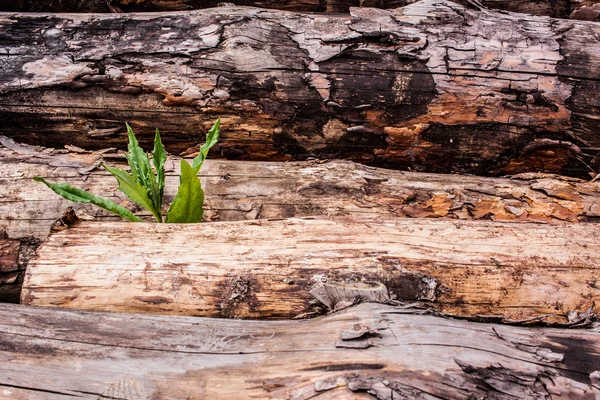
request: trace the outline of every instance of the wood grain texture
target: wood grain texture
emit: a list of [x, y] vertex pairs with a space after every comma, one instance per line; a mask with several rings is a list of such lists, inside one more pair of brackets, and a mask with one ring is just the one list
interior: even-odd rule
[[[311, 162], [296, 162], [280, 163], [208, 160], [200, 174], [206, 192], [205, 221], [232, 221], [262, 218], [279, 218], [321, 216], [343, 216], [463, 219], [529, 222], [598, 221], [600, 217], [600, 182], [584, 182], [568, 178], [548, 175], [528, 174], [509, 179], [403, 172], [372, 168], [346, 161], [321, 163]], [[94, 206], [71, 203], [31, 179], [35, 176], [41, 176], [53, 182], [66, 182], [112, 200], [131, 209], [148, 221], [153, 221], [151, 216], [127, 200], [117, 188], [114, 179], [97, 166], [103, 161], [124, 168], [123, 159], [112, 152], [88, 152], [75, 149], [59, 150], [28, 146], [0, 137], [0, 142], [10, 147], [0, 147], [0, 234], [19, 240], [23, 255], [5, 259], [3, 266], [6, 273], [0, 281], [0, 302], [18, 302], [26, 261], [40, 242], [47, 237], [51, 226], [68, 206], [74, 206], [81, 217], [88, 216], [100, 221], [114, 221], [118, 218]], [[178, 183], [178, 158], [167, 161], [168, 170], [165, 203], [170, 203]]]
[[[201, 172], [201, 178], [205, 193], [205, 221], [230, 221], [263, 218], [352, 215], [357, 216], [459, 219], [487, 219], [496, 221], [545, 222], [572, 221], [600, 221], [600, 182], [586, 182], [560, 176], [537, 174], [522, 174], [511, 179], [405, 172], [373, 168], [347, 161], [283, 163], [207, 160]], [[98, 166], [102, 161], [124, 168], [123, 159], [112, 152], [93, 152], [47, 149], [22, 145], [0, 138], [8, 147], [0, 147], [0, 184], [4, 190], [0, 197], [0, 230], [13, 239], [31, 237], [41, 240], [46, 239], [51, 224], [60, 217], [66, 207], [73, 206], [81, 215], [86, 214], [100, 221], [115, 221], [116, 217], [96, 207], [69, 202], [33, 180], [33, 176], [41, 176], [52, 182], [66, 182], [128, 207], [150, 222], [151, 216], [131, 203], [117, 188], [114, 178]], [[174, 157], [167, 162], [167, 183], [165, 205], [171, 202], [178, 184], [179, 160]]]
[[600, 25], [467, 8], [448, 1], [425, 0], [395, 9], [353, 8], [350, 14], [305, 14], [240, 7], [223, 7], [183, 13], [64, 15], [1, 14], [0, 21], [3, 31], [0, 48], [8, 56], [0, 58], [3, 74], [0, 80], [1, 133], [31, 143], [59, 147], [67, 143], [91, 149], [125, 145], [124, 121], [130, 122], [146, 146], [152, 140], [156, 126], [162, 129], [165, 144], [172, 153], [184, 152], [199, 142], [216, 116], [222, 117], [223, 136], [213, 155], [231, 159], [280, 160], [336, 157], [382, 166], [432, 172], [465, 172], [490, 176], [529, 171], [557, 172], [586, 178], [600, 166], [598, 79], [600, 68]]
[[[215, 7], [223, 3], [217, 0], [113, 0], [109, 2], [93, 0], [0, 0], [0, 11], [53, 12], [99, 12], [172, 11], [179, 11]], [[599, 17], [595, 13], [594, 5], [600, 4], [599, 0], [481, 0], [480, 4], [487, 8], [500, 10], [561, 18], [569, 18], [588, 20], [595, 20]], [[324, 12], [348, 12], [351, 7], [373, 7], [386, 9], [400, 7], [414, 2], [417, 0], [235, 0], [228, 2], [236, 5], [295, 11]], [[467, 1], [455, 0], [459, 4], [470, 5]]]
[[342, 285], [354, 282], [380, 282], [386, 286], [391, 298], [428, 302], [438, 310], [455, 315], [498, 315], [515, 320], [550, 314], [557, 320], [564, 320], [570, 310], [586, 310], [594, 301], [600, 305], [600, 289], [597, 283], [600, 262], [598, 224], [529, 224], [413, 219], [382, 220], [343, 218], [334, 220], [308, 219], [264, 220], [202, 224], [170, 224], [99, 222], [82, 223], [50, 236], [28, 265], [21, 300], [26, 305], [55, 306], [98, 310], [254, 318], [289, 318], [300, 314], [324, 311], [309, 292], [324, 284]]
[[594, 400], [598, 394], [598, 368], [600, 364], [600, 332], [596, 330], [573, 330], [541, 328], [524, 328], [442, 319], [395, 307], [365, 304], [326, 317], [305, 321], [242, 321], [113, 313], [88, 312], [5, 305], [0, 310], [0, 399], [106, 399], [110, 398], [143, 399], [231, 399], [250, 398], [273, 399], [458, 399], [486, 398], [502, 400], [565, 399]]

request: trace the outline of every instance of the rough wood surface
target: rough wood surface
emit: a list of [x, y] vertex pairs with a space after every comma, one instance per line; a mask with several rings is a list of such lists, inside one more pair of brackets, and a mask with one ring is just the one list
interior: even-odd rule
[[[600, 221], [600, 181], [588, 182], [552, 175], [524, 174], [509, 178], [484, 178], [473, 176], [445, 175], [396, 171], [368, 167], [346, 161], [281, 163], [208, 160], [200, 173], [206, 194], [205, 221], [229, 221], [250, 219], [353, 215], [358, 216], [464, 219], [487, 219], [497, 221], [546, 222], [569, 221]], [[22, 145], [0, 137], [0, 142], [10, 147], [0, 147], [0, 184], [5, 192], [0, 197], [0, 229], [12, 239], [32, 237], [42, 240], [47, 237], [50, 226], [68, 206], [73, 206], [82, 217], [85, 213], [99, 221], [114, 221], [116, 217], [96, 207], [69, 202], [33, 180], [33, 176], [42, 176], [52, 182], [66, 182], [127, 206], [149, 221], [153, 220], [149, 214], [136, 208], [117, 188], [114, 178], [97, 165], [102, 161], [125, 168], [123, 160], [113, 152], [90, 152], [47, 149]], [[165, 203], [170, 203], [178, 185], [178, 159], [169, 159]]]
[[240, 7], [223, 7], [183, 13], [65, 15], [2, 14], [1, 64], [0, 91], [1, 133], [33, 143], [56, 147], [68, 143], [89, 149], [125, 145], [124, 121], [130, 122], [146, 145], [152, 140], [155, 127], [162, 128], [166, 145], [172, 153], [184, 152], [199, 141], [217, 115], [222, 117], [223, 136], [215, 155], [233, 159], [276, 160], [338, 157], [378, 165], [432, 172], [462, 172], [497, 175], [535, 170], [585, 177], [600, 166], [599, 118], [600, 24], [552, 19], [466, 8], [448, 1], [424, 0], [396, 9], [352, 8], [350, 15], [326, 14], [305, 14]]
[[[227, 2], [216, 0], [116, 0], [108, 1], [86, 0], [0, 0], [0, 11], [54, 12], [94, 12], [98, 13], [111, 12], [154, 11], [177, 11], [215, 7], [223, 3], [234, 4], [242, 6], [251, 6], [292, 11], [327, 12], [348, 12], [349, 8], [358, 6], [391, 8], [405, 5], [417, 0], [238, 0]], [[561, 0], [561, 4], [567, 4], [569, 0]]]
[[16, 240], [2, 239], [0, 236], [0, 302], [4, 300], [14, 301], [14, 300], [19, 298], [22, 281], [22, 276], [24, 269], [19, 264], [19, 257], [20, 241]]
[[[350, 7], [366, 7], [389, 8], [402, 7], [417, 0], [236, 0], [228, 2], [222, 2], [218, 0], [114, 0], [110, 1], [82, 0], [0, 0], [0, 11], [55, 12], [121, 12], [144, 11], [176, 11], [214, 7], [224, 3], [293, 11], [328, 12], [348, 12]], [[599, 0], [480, 0], [480, 4], [487, 8], [560, 18], [570, 17], [576, 19], [595, 20], [599, 17], [595, 12]], [[454, 0], [458, 3], [469, 5], [468, 1]]]
[[[206, 194], [205, 221], [230, 221], [263, 218], [277, 218], [351, 215], [355, 216], [463, 219], [488, 219], [498, 221], [544, 222], [569, 221], [598, 221], [600, 217], [600, 182], [583, 182], [563, 177], [528, 174], [509, 179], [402, 172], [367, 167], [347, 161], [321, 163], [301, 162], [279, 163], [207, 160], [201, 174]], [[113, 178], [102, 169], [94, 169], [103, 160], [123, 167], [122, 160], [113, 152], [89, 152], [47, 149], [22, 145], [0, 137], [0, 142], [10, 147], [0, 147], [0, 233], [12, 239], [19, 239], [25, 256], [3, 259], [5, 275], [0, 280], [0, 302], [18, 302], [26, 261], [41, 240], [46, 238], [52, 225], [68, 206], [73, 206], [81, 217], [88, 216], [100, 221], [114, 221], [116, 217], [96, 207], [71, 203], [32, 180], [32, 176], [41, 176], [56, 182], [67, 182], [127, 206], [150, 221], [151, 216], [135, 207], [118, 191]], [[170, 202], [178, 182], [178, 160], [168, 160], [166, 203]]]
[[599, 394], [600, 336], [598, 329], [576, 330], [541, 328], [523, 328], [438, 318], [395, 307], [371, 304], [358, 306], [326, 317], [305, 321], [240, 321], [199, 318], [73, 311], [6, 305], [0, 308], [0, 399], [56, 399], [235, 399], [246, 398], [279, 399], [483, 399], [511, 400], [564, 399], [595, 400]]
[[24, 304], [67, 307], [97, 310], [256, 318], [287, 318], [324, 309], [310, 292], [322, 284], [343, 285], [359, 282], [379, 282], [386, 286], [391, 298], [429, 302], [438, 310], [455, 315], [499, 315], [514, 320], [550, 314], [557, 320], [564, 319], [571, 310], [586, 310], [594, 301], [600, 305], [600, 287], [597, 282], [600, 265], [598, 224], [527, 224], [417, 219], [361, 220], [347, 217], [333, 220], [307, 219], [265, 220], [200, 224], [173, 224], [106, 222], [87, 222], [51, 235], [28, 264], [21, 299]]

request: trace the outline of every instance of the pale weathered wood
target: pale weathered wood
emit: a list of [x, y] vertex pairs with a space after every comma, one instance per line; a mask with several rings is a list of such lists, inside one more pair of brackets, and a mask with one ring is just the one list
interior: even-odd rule
[[427, 301], [438, 310], [456, 315], [499, 315], [514, 320], [550, 314], [562, 321], [570, 310], [586, 310], [594, 301], [600, 305], [600, 287], [597, 283], [600, 266], [598, 224], [525, 224], [476, 221], [444, 221], [423, 219], [363, 220], [344, 218], [331, 220], [308, 219], [266, 220], [201, 224], [180, 224], [85, 222], [51, 235], [28, 265], [21, 298], [24, 304], [116, 311], [165, 313], [188, 315], [263, 318], [289, 318], [300, 314], [324, 311], [310, 292], [322, 283], [379, 282], [386, 286], [392, 299]]
[[599, 393], [597, 385], [600, 365], [600, 333], [598, 329], [576, 330], [513, 327], [437, 318], [402, 308], [371, 304], [358, 306], [326, 317], [305, 321], [239, 321], [199, 318], [74, 311], [5, 305], [0, 308], [0, 399], [6, 399], [190, 399], [386, 399], [495, 399], [499, 400], [562, 399], [594, 400]]
[[[201, 171], [202, 182], [206, 192], [206, 221], [226, 221], [265, 218], [353, 215], [357, 216], [445, 218], [452, 219], [489, 219], [499, 221], [598, 221], [600, 217], [600, 181], [585, 182], [558, 176], [528, 174], [509, 179], [403, 172], [367, 167], [347, 161], [278, 163], [208, 160]], [[72, 203], [63, 199], [41, 184], [31, 180], [35, 176], [42, 176], [52, 182], [66, 182], [129, 207], [136, 209], [117, 188], [114, 178], [101, 168], [93, 169], [103, 160], [112, 165], [123, 167], [123, 159], [110, 152], [105, 154], [47, 149], [16, 144], [0, 136], [0, 141], [11, 147], [0, 147], [0, 184], [4, 191], [0, 195], [0, 229], [13, 239], [33, 236], [41, 240], [45, 239], [53, 222], [60, 217], [66, 207], [73, 206], [80, 214], [85, 213], [101, 221], [113, 221], [117, 218], [96, 207]], [[169, 159], [165, 203], [170, 203], [178, 184], [178, 159]], [[137, 214], [153, 220], [147, 213], [137, 210]]]
[[125, 145], [124, 121], [130, 122], [146, 145], [153, 139], [155, 127], [163, 129], [163, 140], [172, 153], [179, 153], [198, 143], [216, 116], [222, 116], [223, 136], [213, 154], [232, 159], [272, 160], [305, 159], [309, 156], [347, 158], [361, 162], [429, 172], [463, 172], [494, 175], [536, 170], [585, 177], [600, 166], [599, 120], [600, 24], [467, 8], [445, 0], [424, 0], [397, 9], [352, 8], [350, 14], [305, 14], [240, 7], [221, 7], [183, 13], [143, 14], [1, 14], [0, 23], [2, 29], [0, 67], [0, 133], [38, 144], [57, 146], [68, 143], [92, 149]]

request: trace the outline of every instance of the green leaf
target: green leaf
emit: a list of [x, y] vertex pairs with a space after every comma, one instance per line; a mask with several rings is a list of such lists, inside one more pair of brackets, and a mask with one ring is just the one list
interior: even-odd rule
[[[161, 191], [160, 186], [152, 170], [148, 155], [140, 146], [131, 127], [126, 123], [129, 138], [128, 149], [128, 153], [125, 154], [131, 169], [133, 179], [147, 191], [149, 199], [152, 201], [153, 207], [149, 210], [153, 212], [158, 221], [162, 222], [161, 210], [162, 204], [163, 191]], [[163, 147], [161, 142], [158, 149], [160, 154], [160, 147]], [[155, 150], [157, 147], [156, 140], [155, 142]], [[163, 174], [164, 172], [164, 160], [163, 162]], [[164, 154], [164, 146], [162, 150]], [[159, 159], [162, 156], [159, 154]], [[164, 156], [166, 160], [166, 154]]]
[[119, 189], [129, 197], [133, 201], [152, 213], [154, 215], [158, 222], [163, 222], [159, 211], [155, 208], [152, 200], [149, 196], [147, 189], [143, 187], [135, 180], [133, 176], [129, 174], [125, 171], [117, 168], [113, 168], [103, 165], [117, 180], [119, 184]]
[[159, 198], [160, 202], [159, 204], [162, 205], [162, 201], [164, 192], [165, 180], [165, 165], [167, 157], [166, 152], [161, 140], [160, 134], [157, 128], [154, 142], [153, 157], [153, 162], [157, 175], [157, 182], [160, 194]]
[[109, 200], [97, 197], [81, 189], [75, 188], [67, 184], [52, 184], [39, 177], [34, 177], [33, 179], [38, 182], [42, 182], [55, 192], [66, 199], [72, 201], [82, 203], [89, 203], [93, 204], [133, 222], [141, 222], [142, 220], [134, 215], [127, 209]]
[[142, 186], [148, 189], [148, 177], [151, 171], [150, 164], [147, 154], [144, 151], [140, 146], [131, 127], [127, 123], [126, 125], [129, 139], [128, 148], [128, 153], [125, 154], [134, 179]]
[[197, 157], [193, 158], [192, 167], [197, 175], [211, 147], [213, 147], [217, 142], [219, 138], [220, 130], [220, 118], [218, 118], [211, 128], [207, 134], [205, 144], [200, 147], [200, 151]]
[[167, 214], [166, 222], [171, 223], [192, 223], [201, 222], [203, 215], [203, 211], [204, 193], [201, 187], [201, 182], [197, 175], [197, 171], [184, 160], [181, 160], [181, 169], [180, 184], [176, 195]]

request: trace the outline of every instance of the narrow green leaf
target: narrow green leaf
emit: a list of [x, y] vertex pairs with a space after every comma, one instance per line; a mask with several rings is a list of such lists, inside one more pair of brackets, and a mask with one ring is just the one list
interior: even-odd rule
[[129, 197], [133, 201], [152, 213], [154, 215], [158, 222], [163, 222], [159, 211], [157, 211], [152, 200], [149, 196], [147, 189], [143, 187], [135, 180], [133, 176], [129, 174], [125, 171], [117, 168], [112, 168], [105, 165], [104, 166], [117, 180], [119, 184], [119, 189]]
[[154, 174], [150, 169], [147, 179], [147, 187], [145, 187], [147, 193], [149, 198], [152, 202], [154, 210], [156, 210], [158, 215], [157, 219], [162, 222], [161, 207], [162, 209], [162, 199], [160, 194], [160, 190]]
[[72, 201], [82, 203], [89, 203], [93, 204], [133, 222], [141, 222], [142, 220], [134, 215], [127, 209], [109, 200], [95, 196], [81, 189], [75, 188], [67, 184], [52, 184], [39, 177], [34, 177], [33, 179], [38, 182], [42, 182], [55, 192], [66, 199]]
[[131, 127], [126, 123], [129, 138], [127, 158], [131, 170], [133, 179], [146, 190], [153, 205], [153, 209], [158, 213], [157, 220], [162, 221], [161, 211], [162, 205], [162, 193], [158, 182], [152, 170], [148, 155], [140, 146]]
[[198, 156], [193, 159], [192, 166], [196, 174], [198, 173], [211, 147], [212, 147], [218, 142], [220, 131], [220, 118], [218, 118], [211, 128], [207, 134], [205, 144], [201, 146]]
[[128, 153], [125, 154], [132, 173], [133, 179], [148, 190], [148, 177], [151, 171], [148, 156], [140, 146], [131, 127], [127, 123], [126, 125], [129, 139], [128, 148]]
[[203, 215], [203, 211], [204, 193], [201, 187], [201, 182], [197, 175], [197, 171], [184, 160], [181, 160], [181, 169], [180, 184], [176, 195], [167, 214], [166, 222], [171, 223], [192, 223], [201, 222]]
[[157, 128], [154, 142], [153, 157], [153, 163], [156, 171], [157, 177], [157, 182], [159, 190], [159, 204], [162, 205], [162, 201], [164, 192], [165, 180], [165, 165], [167, 157], [166, 152], [161, 140], [160, 134]]

